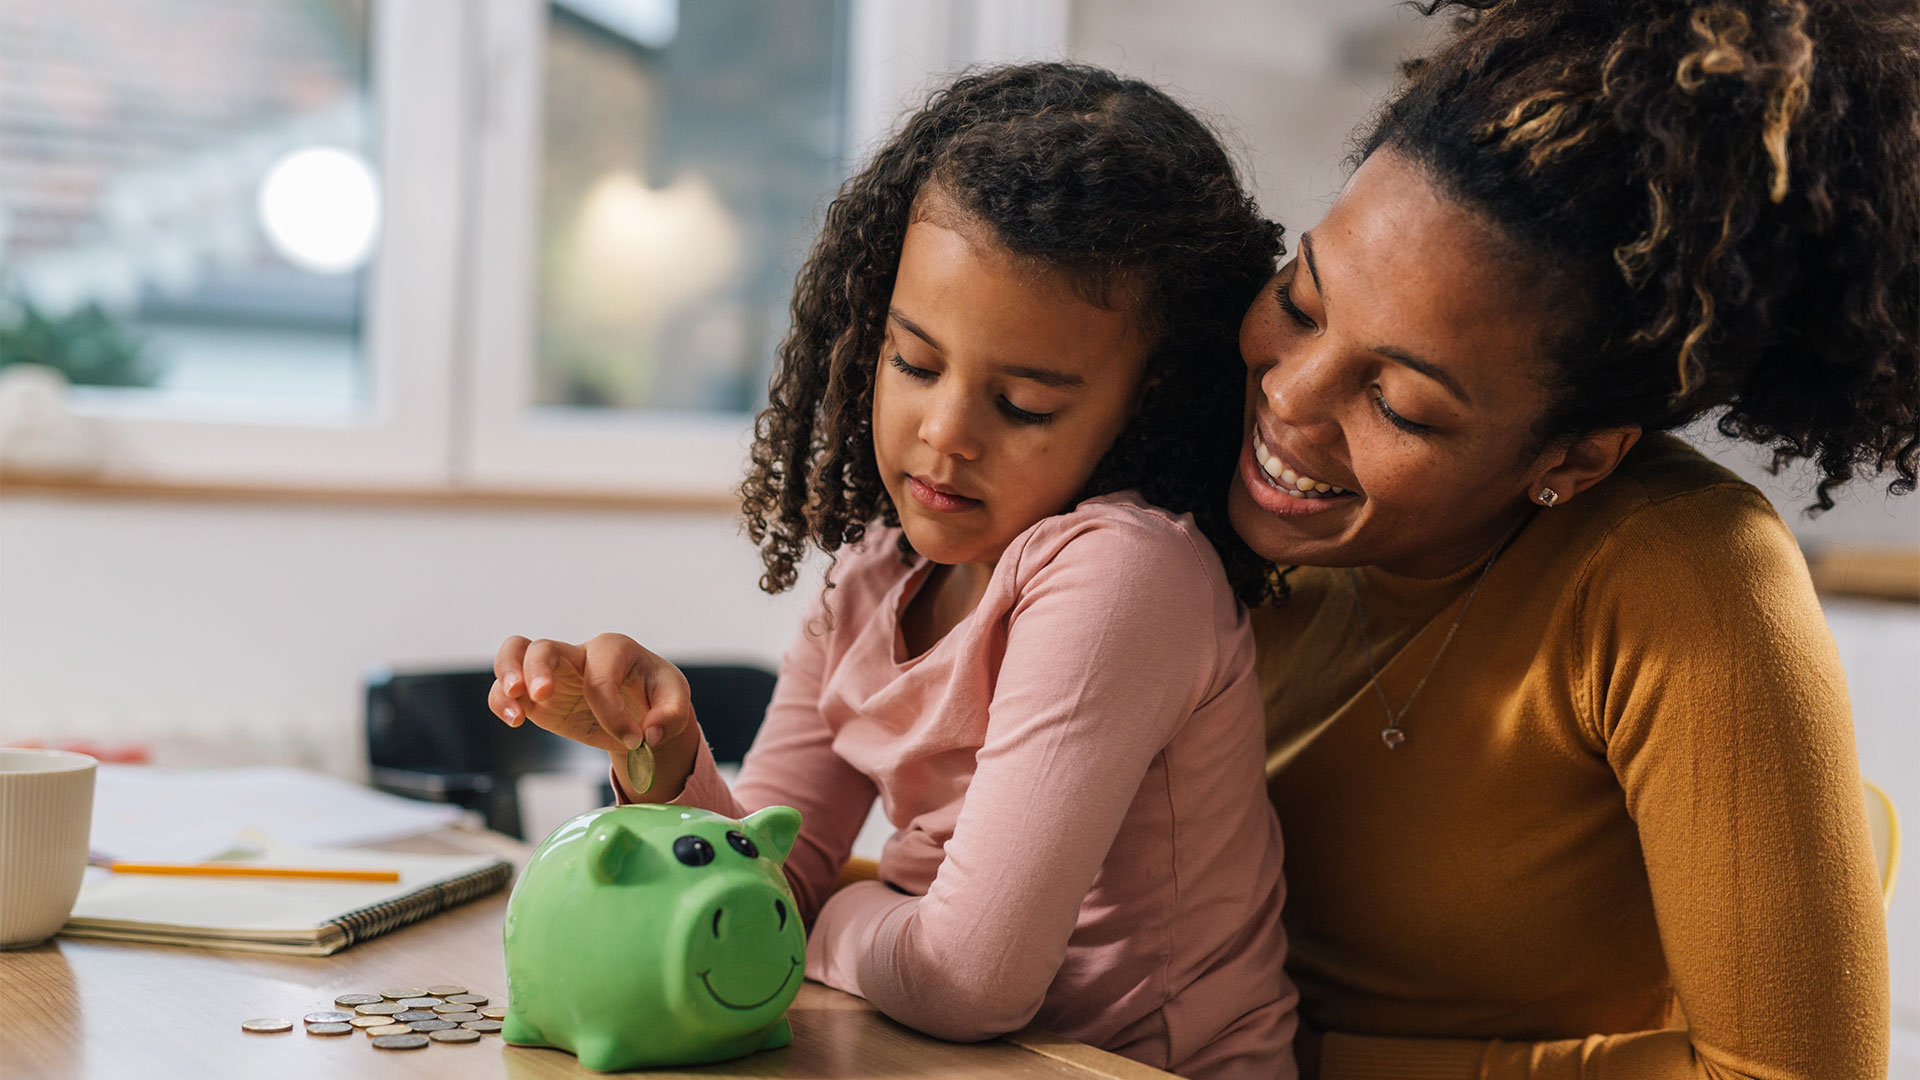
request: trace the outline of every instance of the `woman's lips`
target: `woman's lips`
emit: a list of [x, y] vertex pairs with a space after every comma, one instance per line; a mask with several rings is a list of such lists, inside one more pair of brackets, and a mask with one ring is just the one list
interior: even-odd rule
[[1297, 486], [1302, 479], [1296, 472], [1292, 481], [1281, 479], [1291, 470], [1283, 467], [1278, 477], [1270, 473], [1265, 465], [1277, 463], [1271, 453], [1261, 441], [1256, 427], [1244, 444], [1239, 464], [1241, 482], [1256, 504], [1271, 514], [1290, 516], [1317, 514], [1345, 507], [1358, 499], [1358, 493], [1330, 486], [1322, 493], [1317, 482], [1313, 494], [1302, 492]]
[[963, 512], [978, 508], [983, 505], [981, 500], [939, 489], [916, 477], [907, 476], [908, 491], [924, 507], [938, 512], [951, 513]]

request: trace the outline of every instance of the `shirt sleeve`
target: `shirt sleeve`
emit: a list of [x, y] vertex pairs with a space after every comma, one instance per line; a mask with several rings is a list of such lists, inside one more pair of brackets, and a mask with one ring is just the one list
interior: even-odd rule
[[1003, 662], [990, 700], [985, 743], [937, 876], [923, 897], [904, 896], [875, 881], [849, 886], [827, 902], [809, 943], [808, 976], [864, 997], [895, 1020], [940, 1037], [964, 1041], [989, 1038], [1025, 1026], [1039, 1009], [1063, 960], [1080, 908], [1150, 767], [1206, 691], [1219, 647], [1212, 582], [1193, 540], [1175, 529], [1124, 519], [1100, 519], [1066, 541], [1042, 566], [1016, 568], [1029, 576], [1010, 615]]
[[878, 794], [872, 780], [848, 764], [833, 748], [833, 732], [820, 714], [819, 704], [828, 658], [820, 604], [813, 605], [783, 660], [767, 713], [732, 789], [720, 775], [704, 737], [685, 787], [671, 805], [693, 806], [738, 819], [770, 805], [787, 805], [801, 812], [801, 829], [782, 867], [803, 921], [811, 926], [833, 888]]
[[[1834, 644], [1791, 536], [1772, 511], [1727, 515], [1705, 506], [1639, 514], [1608, 545], [1633, 552], [1632, 568], [1592, 564], [1582, 579], [1582, 634], [1570, 643], [1576, 701], [1618, 778], [1643, 849], [1661, 940], [1681, 1015], [1672, 1029], [1533, 1043], [1373, 1038], [1330, 1035], [1323, 1046], [1322, 1080], [1420, 1076], [1513, 1080], [1740, 1078], [1849, 1080], [1884, 1077], [1888, 1066], [1889, 996], [1886, 930], [1843, 676]], [[1662, 568], [1657, 584], [1643, 580], [1648, 566]]]

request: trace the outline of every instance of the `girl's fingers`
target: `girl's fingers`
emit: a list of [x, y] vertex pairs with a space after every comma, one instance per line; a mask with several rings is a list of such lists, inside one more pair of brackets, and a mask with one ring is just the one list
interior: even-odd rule
[[642, 721], [648, 745], [657, 745], [682, 733], [695, 723], [690, 694], [690, 688], [684, 675], [677, 667], [655, 656], [657, 663], [648, 667], [644, 674], [648, 710]]
[[517, 727], [524, 719], [524, 715], [517, 705], [506, 696], [501, 679], [496, 678], [489, 691], [488, 706], [493, 713], [511, 726]]
[[530, 643], [528, 638], [516, 635], [507, 638], [497, 651], [494, 666], [497, 683], [507, 697], [519, 696], [525, 687], [522, 669], [525, 653]]
[[525, 651], [521, 672], [525, 684], [524, 697], [533, 702], [545, 702], [552, 697], [557, 683], [563, 674], [579, 675], [585, 667], [583, 651], [577, 646], [548, 639], [540, 639], [529, 644]]
[[630, 677], [635, 668], [658, 658], [624, 635], [602, 634], [588, 641], [585, 646], [586, 662], [585, 694], [596, 719], [613, 738], [629, 749], [639, 744], [644, 737], [640, 717], [647, 707], [643, 691], [638, 701], [634, 700], [634, 691], [640, 689], [639, 680]]

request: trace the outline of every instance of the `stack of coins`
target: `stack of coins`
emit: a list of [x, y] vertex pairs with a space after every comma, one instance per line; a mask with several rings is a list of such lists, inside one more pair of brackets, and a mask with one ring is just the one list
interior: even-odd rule
[[[301, 1018], [309, 1036], [343, 1036], [358, 1030], [367, 1033], [373, 1046], [383, 1050], [409, 1050], [425, 1048], [432, 1042], [460, 1044], [478, 1042], [486, 1034], [500, 1034], [507, 1011], [505, 1005], [492, 1005], [487, 995], [473, 992], [457, 984], [438, 984], [425, 987], [395, 986], [372, 993], [341, 994], [334, 999], [335, 1009], [310, 1012]], [[292, 1031], [295, 1022], [280, 1018], [257, 1018], [244, 1021], [241, 1026], [246, 1033], [277, 1034]]]

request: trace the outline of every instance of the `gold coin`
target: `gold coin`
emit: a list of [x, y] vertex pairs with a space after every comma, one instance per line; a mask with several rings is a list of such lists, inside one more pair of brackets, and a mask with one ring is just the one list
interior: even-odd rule
[[467, 988], [453, 984], [442, 984], [427, 987], [427, 994], [439, 996], [443, 998], [453, 995], [468, 993]]
[[337, 1022], [321, 1022], [307, 1025], [306, 1030], [309, 1035], [318, 1036], [338, 1036], [350, 1034], [355, 1030], [350, 1024]]
[[395, 1018], [385, 1015], [360, 1015], [347, 1022], [353, 1027], [367, 1029], [393, 1023]]
[[258, 1018], [245, 1021], [241, 1024], [243, 1031], [251, 1033], [282, 1033], [292, 1030], [293, 1022], [289, 1020], [280, 1018]]
[[432, 1011], [439, 1014], [472, 1011], [476, 1011], [473, 1005], [447, 1002], [432, 1007]]
[[440, 1015], [429, 1009], [411, 1009], [393, 1015], [391, 1019], [396, 1022], [413, 1022], [411, 1021], [437, 1019]]
[[410, 1050], [424, 1048], [430, 1043], [428, 1037], [420, 1034], [410, 1033], [378, 1036], [371, 1040], [374, 1047], [385, 1050]]
[[388, 1024], [361, 1029], [371, 1037], [408, 1034], [412, 1030], [405, 1024]]
[[390, 1016], [405, 1010], [403, 1006], [391, 1001], [387, 1001], [357, 1006], [354, 1011], [361, 1016]]
[[445, 1000], [449, 1003], [467, 1004], [475, 1006], [487, 1005], [489, 1000], [485, 995], [468, 993], [448, 996]]
[[417, 987], [400, 987], [380, 990], [380, 995], [387, 1000], [396, 1001], [402, 999], [426, 996], [425, 990]]
[[425, 996], [400, 999], [397, 1003], [408, 1009], [428, 1009], [436, 1005], [444, 1003], [444, 999], [440, 997]]
[[651, 787], [655, 773], [653, 752], [644, 742], [629, 750], [626, 761], [626, 768], [628, 787], [634, 794], [645, 794]]
[[441, 1014], [437, 1019], [443, 1020], [458, 1025], [481, 1019], [477, 1012], [468, 1012], [464, 1013]]
[[303, 1022], [307, 1024], [326, 1023], [345, 1023], [352, 1019], [352, 1014], [338, 1011], [318, 1011], [306, 1014], [303, 1018]]
[[501, 1020], [491, 1019], [482, 1019], [462, 1023], [459, 1027], [487, 1034], [494, 1034], [500, 1032], [503, 1026]]
[[492, 1006], [479, 1009], [478, 1011], [483, 1018], [494, 1020], [504, 1020], [507, 1014], [507, 1008], [504, 1006]]
[[369, 994], [343, 994], [334, 999], [335, 1005], [344, 1008], [353, 1008], [360, 1005], [377, 1003], [382, 1000], [379, 995]]
[[412, 1021], [408, 1026], [411, 1031], [425, 1033], [449, 1029], [460, 1026], [454, 1022], [442, 1019]]
[[444, 1043], [469, 1043], [479, 1041], [480, 1033], [462, 1028], [452, 1028], [445, 1030], [437, 1030], [432, 1032], [429, 1037], [434, 1041]]

